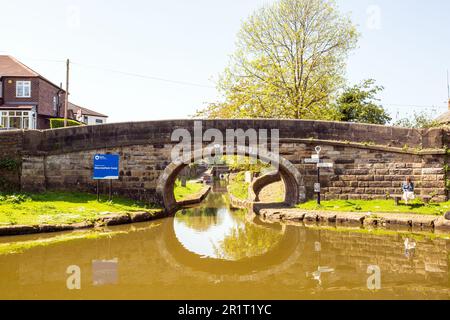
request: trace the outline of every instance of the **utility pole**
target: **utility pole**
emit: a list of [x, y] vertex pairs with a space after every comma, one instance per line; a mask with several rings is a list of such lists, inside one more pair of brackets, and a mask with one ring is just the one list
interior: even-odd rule
[[67, 59], [66, 66], [66, 96], [64, 110], [64, 127], [67, 127], [68, 109], [69, 97], [69, 77], [70, 61], [71, 60]]

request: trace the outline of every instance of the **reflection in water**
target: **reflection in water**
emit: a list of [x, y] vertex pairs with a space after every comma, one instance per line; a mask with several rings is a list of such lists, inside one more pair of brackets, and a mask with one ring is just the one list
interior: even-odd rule
[[218, 193], [212, 193], [201, 206], [194, 208], [181, 210], [175, 215], [174, 224], [174, 228], [176, 236], [182, 245], [188, 250], [201, 256], [206, 257], [235, 261], [264, 254], [268, 252], [270, 248], [277, 244], [283, 235], [277, 230], [256, 225], [245, 220], [245, 212], [241, 210], [235, 211], [231, 211], [228, 204], [224, 201], [226, 195]]
[[99, 286], [111, 284], [117, 284], [118, 270], [118, 259], [111, 260], [92, 260], [93, 284], [95, 286]]
[[[267, 225], [257, 219], [253, 222], [241, 211], [230, 211], [223, 195], [211, 194], [207, 203], [198, 208], [181, 211], [174, 217], [153, 222], [110, 228], [97, 237], [97, 232], [79, 232], [63, 234], [0, 238], [0, 298], [85, 299], [118, 299], [122, 298], [139, 299], [450, 299], [449, 264], [450, 240], [428, 235], [382, 231], [368, 231], [357, 229], [306, 228], [302, 226]], [[375, 284], [380, 283], [381, 287], [376, 290], [368, 289], [369, 277], [373, 277]], [[381, 281], [376, 280], [380, 271]]]
[[334, 273], [335, 270], [333, 268], [325, 267], [321, 267], [319, 266], [316, 271], [312, 272], [311, 274], [307, 272], [306, 275], [311, 277], [313, 280], [317, 281], [318, 288], [319, 286], [320, 288], [322, 284], [322, 280], [321, 278], [322, 274], [329, 273]]
[[254, 225], [250, 223], [246, 223], [232, 229], [230, 234], [225, 237], [222, 241], [215, 246], [215, 250], [216, 256], [223, 259], [236, 261], [243, 259], [263, 255], [270, 251], [279, 242], [282, 237], [281, 233], [275, 230]]
[[405, 250], [405, 256], [408, 258], [412, 259], [414, 256], [416, 246], [416, 242], [412, 239], [406, 238], [404, 242]]

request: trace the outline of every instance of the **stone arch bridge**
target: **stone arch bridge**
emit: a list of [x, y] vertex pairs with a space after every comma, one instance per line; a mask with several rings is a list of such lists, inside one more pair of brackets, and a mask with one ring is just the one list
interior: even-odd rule
[[[291, 120], [202, 120], [202, 130], [217, 129], [225, 135], [227, 129], [279, 130], [280, 173], [286, 186], [286, 202], [293, 204], [312, 197], [316, 173], [314, 165], [304, 163], [304, 158], [310, 157], [316, 145], [321, 145], [324, 160], [335, 163], [334, 169], [323, 170], [321, 179], [325, 199], [385, 199], [387, 194], [397, 193], [405, 176], [411, 176], [416, 183], [418, 193], [432, 195], [439, 201], [447, 200], [446, 183], [446, 148], [448, 133], [442, 128], [425, 130], [336, 122]], [[109, 124], [94, 126], [73, 127], [53, 130], [5, 131], [0, 133], [0, 163], [14, 160], [18, 165], [16, 170], [0, 166], [4, 188], [15, 186], [25, 191], [72, 190], [95, 192], [97, 183], [92, 180], [93, 155], [97, 153], [116, 153], [121, 155], [120, 170], [120, 179], [114, 182], [114, 192], [136, 199], [164, 204], [167, 209], [174, 209], [173, 185], [176, 176], [185, 164], [171, 160], [171, 152], [176, 142], [170, 141], [174, 129], [185, 129], [194, 136], [194, 120], [170, 120]], [[235, 152], [242, 148], [246, 154], [251, 154], [251, 148], [247, 145], [236, 145]]]

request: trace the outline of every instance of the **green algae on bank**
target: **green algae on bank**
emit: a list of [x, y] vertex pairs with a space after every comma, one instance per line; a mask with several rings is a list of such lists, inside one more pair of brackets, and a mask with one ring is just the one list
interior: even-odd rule
[[[121, 226], [120, 229], [103, 229], [105, 228], [86, 230], [82, 230], [65, 233], [61, 233], [56, 235], [45, 234], [39, 236], [35, 235], [32, 239], [21, 241], [7, 241], [12, 238], [3, 238], [8, 242], [0, 242], [0, 256], [5, 255], [22, 253], [28, 250], [39, 247], [45, 247], [67, 242], [80, 240], [91, 240], [118, 237], [120, 235], [126, 235], [131, 233], [159, 227], [162, 223], [155, 222], [151, 222], [151, 224], [144, 224], [140, 227], [132, 226]], [[13, 239], [20, 239], [16, 237]]]
[[124, 234], [127, 232], [121, 231], [110, 232], [102, 231], [84, 231], [80, 232], [58, 235], [53, 237], [34, 240], [23, 241], [3, 243], [0, 243], [0, 255], [4, 255], [21, 253], [27, 250], [37, 247], [44, 247], [70, 241], [86, 239], [97, 239], [111, 237], [120, 234]]

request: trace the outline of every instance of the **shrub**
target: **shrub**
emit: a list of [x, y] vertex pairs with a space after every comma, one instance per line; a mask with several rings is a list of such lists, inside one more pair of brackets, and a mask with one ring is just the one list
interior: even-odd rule
[[8, 158], [3, 158], [5, 159], [0, 159], [0, 171], [1, 169], [5, 170], [10, 171], [15, 171], [20, 167], [20, 163], [17, 160]]
[[30, 197], [26, 195], [22, 194], [14, 194], [12, 195], [0, 195], [0, 202], [4, 202], [10, 204], [19, 204], [25, 202], [30, 199]]
[[[50, 119], [50, 125], [51, 129], [62, 128], [64, 127], [64, 119], [58, 118], [54, 118]], [[71, 127], [72, 126], [80, 126], [85, 125], [82, 123], [74, 120], [68, 119], [67, 120], [67, 126]]]

